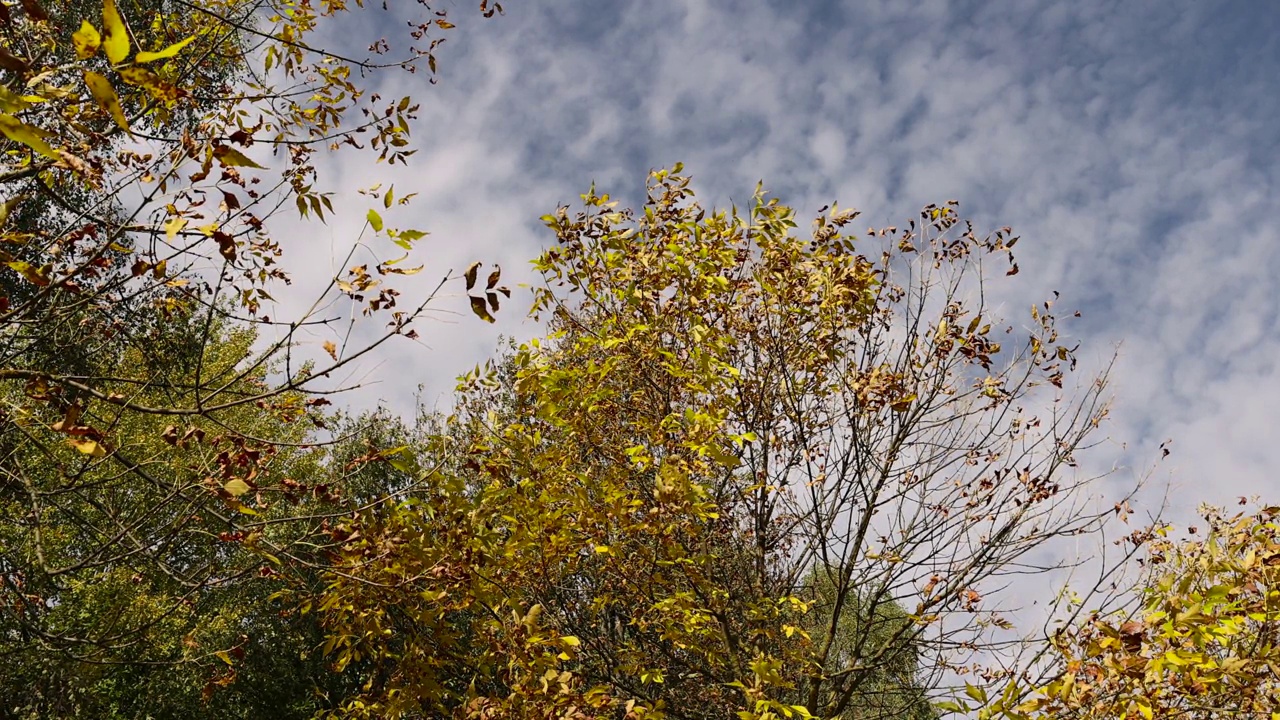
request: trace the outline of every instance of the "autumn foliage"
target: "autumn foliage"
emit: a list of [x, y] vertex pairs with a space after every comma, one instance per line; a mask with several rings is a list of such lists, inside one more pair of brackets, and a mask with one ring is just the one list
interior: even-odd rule
[[[382, 72], [434, 74], [449, 16], [420, 1], [403, 36], [372, 38], [363, 54], [323, 46], [324, 30], [378, 8], [361, 3], [218, 0], [27, 0], [0, 6], [0, 634], [0, 715], [7, 717], [586, 718], [933, 720], [948, 711], [1014, 718], [1275, 717], [1276, 509], [1235, 517], [1209, 510], [1205, 537], [1174, 543], [1165, 526], [1127, 531], [1118, 565], [1146, 553], [1134, 595], [1108, 594], [1106, 612], [1084, 612], [1089, 597], [1065, 603], [1067, 621], [1048, 639], [1020, 634], [999, 600], [1008, 575], [1048, 574], [1069, 562], [1048, 552], [1060, 538], [1092, 537], [1117, 517], [1095, 503], [1098, 478], [1080, 467], [1109, 413], [1106, 376], [1083, 373], [1056, 294], [1007, 317], [991, 299], [995, 284], [1016, 272], [1014, 231], [975, 229], [952, 200], [928, 205], [898, 226], [858, 229], [858, 211], [831, 204], [802, 229], [798, 212], [759, 187], [742, 208], [701, 202], [681, 166], [654, 171], [634, 208], [594, 189], [548, 214], [530, 310], [546, 331], [460, 378], [454, 408], [413, 418], [341, 410], [342, 378], [387, 343], [430, 333], [422, 318], [448, 285], [479, 322], [522, 302], [483, 257], [411, 297], [404, 279], [425, 270], [416, 253], [427, 232], [394, 222], [416, 193], [381, 184], [338, 198], [322, 158], [352, 152], [385, 164], [412, 164], [418, 97], [383, 98], [371, 89]], [[357, 239], [301, 315], [279, 316], [297, 252], [280, 230], [327, 222], [340, 212], [363, 220]]]

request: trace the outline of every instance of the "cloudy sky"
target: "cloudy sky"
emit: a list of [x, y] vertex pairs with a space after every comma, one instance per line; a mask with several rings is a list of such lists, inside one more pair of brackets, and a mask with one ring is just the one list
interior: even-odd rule
[[[1062, 292], [1061, 306], [1084, 312], [1068, 329], [1081, 340], [1083, 360], [1099, 368], [1118, 348], [1111, 452], [1128, 465], [1122, 480], [1153, 468], [1159, 443], [1171, 439], [1173, 454], [1153, 470], [1159, 483], [1173, 482], [1174, 515], [1186, 517], [1200, 501], [1226, 503], [1243, 494], [1280, 499], [1272, 468], [1280, 466], [1280, 385], [1276, 311], [1280, 301], [1280, 197], [1275, 159], [1280, 155], [1280, 4], [1264, 1], [894, 2], [664, 1], [510, 0], [504, 17], [484, 21], [469, 0], [445, 5], [457, 27], [440, 50], [440, 83], [429, 87], [421, 76], [384, 75], [383, 95], [410, 94], [424, 106], [413, 135], [422, 149], [405, 170], [337, 160], [328, 187], [349, 200], [326, 238], [307, 235], [306, 243], [348, 244], [371, 202], [353, 191], [381, 180], [420, 197], [389, 214], [389, 224], [432, 231], [418, 257], [427, 264], [422, 285], [474, 260], [501, 263], [509, 283], [529, 282], [528, 261], [552, 239], [536, 218], [573, 199], [592, 182], [629, 204], [639, 199], [647, 170], [683, 161], [702, 197], [718, 205], [748, 199], [757, 181], [808, 216], [832, 200], [861, 209], [867, 225], [899, 224], [925, 204], [955, 198], [980, 229], [1011, 225], [1020, 233], [1020, 276], [1000, 283], [1012, 317], [1052, 289]], [[500, 333], [526, 338], [539, 330], [515, 307], [491, 327], [474, 321], [459, 293], [443, 298], [419, 345], [401, 342], [362, 372], [377, 384], [356, 402], [408, 410], [419, 383], [429, 404], [447, 405], [454, 376], [491, 354]], [[376, 12], [340, 29], [344, 41], [396, 25]], [[417, 13], [417, 3], [401, 2], [391, 12]]]

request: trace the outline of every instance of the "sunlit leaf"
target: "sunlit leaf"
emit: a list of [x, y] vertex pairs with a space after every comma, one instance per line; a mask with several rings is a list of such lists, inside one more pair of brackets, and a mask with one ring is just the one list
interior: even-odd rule
[[166, 221], [163, 226], [165, 231], [167, 241], [171, 243], [173, 242], [177, 234], [185, 228], [189, 221], [185, 218], [175, 216]]
[[25, 123], [10, 115], [0, 113], [0, 131], [11, 140], [22, 144], [47, 157], [57, 160], [59, 156], [52, 147], [42, 138], [49, 137], [49, 133]]
[[174, 56], [195, 39], [194, 34], [178, 42], [168, 46], [158, 51], [141, 51], [135, 56], [134, 61], [140, 63], [146, 63], [158, 60], [170, 58]]
[[88, 59], [97, 53], [101, 44], [101, 37], [97, 29], [87, 21], [83, 21], [80, 29], [73, 33], [72, 40], [77, 57], [81, 59]]
[[250, 487], [245, 481], [238, 478], [233, 478], [222, 487], [233, 496], [238, 497], [250, 491]]
[[118, 64], [124, 61], [128, 55], [130, 47], [127, 29], [116, 5], [115, 0], [104, 0], [103, 9], [103, 20], [106, 34], [101, 43], [109, 60], [112, 64]]
[[120, 128], [129, 133], [130, 129], [119, 100], [110, 82], [103, 75], [90, 71], [84, 71], [84, 78], [92, 96], [99, 106], [106, 110]]
[[99, 442], [93, 439], [72, 437], [67, 440], [68, 444], [80, 452], [95, 458], [99, 458], [104, 457], [107, 453], [106, 448]]

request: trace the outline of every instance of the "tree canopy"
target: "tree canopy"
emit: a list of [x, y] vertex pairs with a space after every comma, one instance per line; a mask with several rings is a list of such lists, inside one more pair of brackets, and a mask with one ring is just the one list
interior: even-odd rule
[[[449, 15], [425, 1], [403, 37], [372, 38], [364, 55], [323, 44], [324, 32], [375, 5], [274, 0], [24, 0], [0, 7], [0, 625], [0, 715], [21, 717], [584, 718], [931, 720], [953, 710], [988, 717], [1274, 717], [1276, 509], [1232, 517], [1207, 510], [1207, 536], [1173, 543], [1167, 525], [1132, 530], [1113, 569], [1145, 554], [1136, 590], [1070, 601], [1058, 631], [1045, 639], [1019, 635], [999, 597], [1009, 575], [1048, 574], [1066, 562], [1044, 559], [1056, 540], [1095, 535], [1127, 514], [1129, 495], [1099, 510], [1097, 478], [1079, 467], [1109, 413], [1107, 376], [1082, 373], [1054, 296], [1008, 318], [987, 300], [993, 284], [1017, 272], [1012, 229], [979, 230], [949, 200], [928, 205], [899, 225], [857, 231], [858, 212], [832, 203], [802, 229], [797, 211], [761, 187], [742, 208], [701, 202], [681, 165], [651, 172], [643, 201], [630, 209], [593, 186], [576, 205], [551, 208], [530, 309], [544, 331], [459, 379], [455, 405], [444, 414], [351, 413], [336, 405], [343, 374], [389, 342], [431, 332], [422, 317], [446, 284], [463, 292], [478, 322], [512, 310], [502, 272], [478, 259], [411, 300], [397, 282], [424, 269], [408, 259], [427, 232], [391, 224], [415, 193], [380, 185], [337, 198], [320, 158], [358, 152], [387, 164], [412, 164], [418, 97], [382, 98], [374, 89], [381, 73], [435, 73]], [[278, 236], [283, 223], [322, 223], [351, 208], [365, 222], [354, 245], [374, 260], [346, 257], [304, 314], [273, 318], [297, 264]]]

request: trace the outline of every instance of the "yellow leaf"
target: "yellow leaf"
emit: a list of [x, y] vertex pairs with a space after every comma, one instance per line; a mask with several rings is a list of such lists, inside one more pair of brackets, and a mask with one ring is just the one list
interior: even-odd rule
[[85, 80], [94, 99], [101, 107], [109, 113], [119, 127], [127, 132], [130, 130], [118, 98], [108, 79], [96, 72], [84, 71]]
[[566, 635], [559, 638], [562, 644], [572, 647], [576, 647], [581, 645], [580, 639], [575, 636]]
[[336, 345], [331, 341], [327, 340], [323, 342], [323, 347], [333, 360], [337, 361], [338, 359]]
[[192, 35], [159, 51], [142, 51], [137, 54], [134, 60], [138, 63], [145, 63], [157, 60], [170, 58], [174, 56], [196, 38]]
[[50, 145], [42, 139], [49, 134], [38, 128], [24, 123], [12, 116], [5, 114], [0, 114], [0, 131], [11, 140], [25, 145], [39, 153], [55, 160], [60, 158]]
[[375, 210], [370, 209], [367, 214], [367, 220], [375, 232], [380, 232], [384, 227], [383, 222], [379, 214]]
[[171, 102], [185, 95], [184, 91], [168, 82], [152, 71], [139, 65], [133, 65], [117, 69], [119, 74], [127, 83], [145, 88], [154, 98], [167, 103]]
[[231, 167], [240, 166], [250, 167], [258, 169], [266, 169], [265, 167], [257, 163], [237, 150], [228, 146], [221, 146], [215, 150], [214, 155], [222, 165]]
[[229, 666], [233, 664], [232, 660], [228, 651], [221, 650], [214, 653], [216, 657], [217, 657]]
[[179, 217], [173, 217], [164, 224], [164, 228], [166, 235], [166, 240], [171, 243], [179, 232], [188, 224], [188, 219]]
[[232, 495], [238, 497], [246, 493], [251, 489], [245, 481], [238, 478], [234, 478], [225, 484], [223, 489]]
[[102, 43], [109, 61], [113, 64], [118, 64], [125, 60], [129, 52], [130, 46], [127, 30], [114, 0], [104, 0], [103, 9], [103, 18], [106, 35]]
[[77, 58], [86, 59], [91, 57], [97, 53], [101, 44], [101, 37], [97, 29], [90, 22], [82, 21], [81, 28], [73, 34], [72, 39]]
[[14, 93], [2, 84], [0, 84], [0, 111], [8, 113], [14, 113], [30, 107], [31, 103], [24, 98]]
[[86, 438], [69, 438], [67, 442], [78, 451], [96, 458], [102, 457], [106, 455], [106, 449], [102, 444], [94, 440]]
[[48, 286], [50, 281], [45, 268], [39, 268], [25, 261], [11, 261], [4, 264], [20, 274], [31, 283], [41, 287]]

